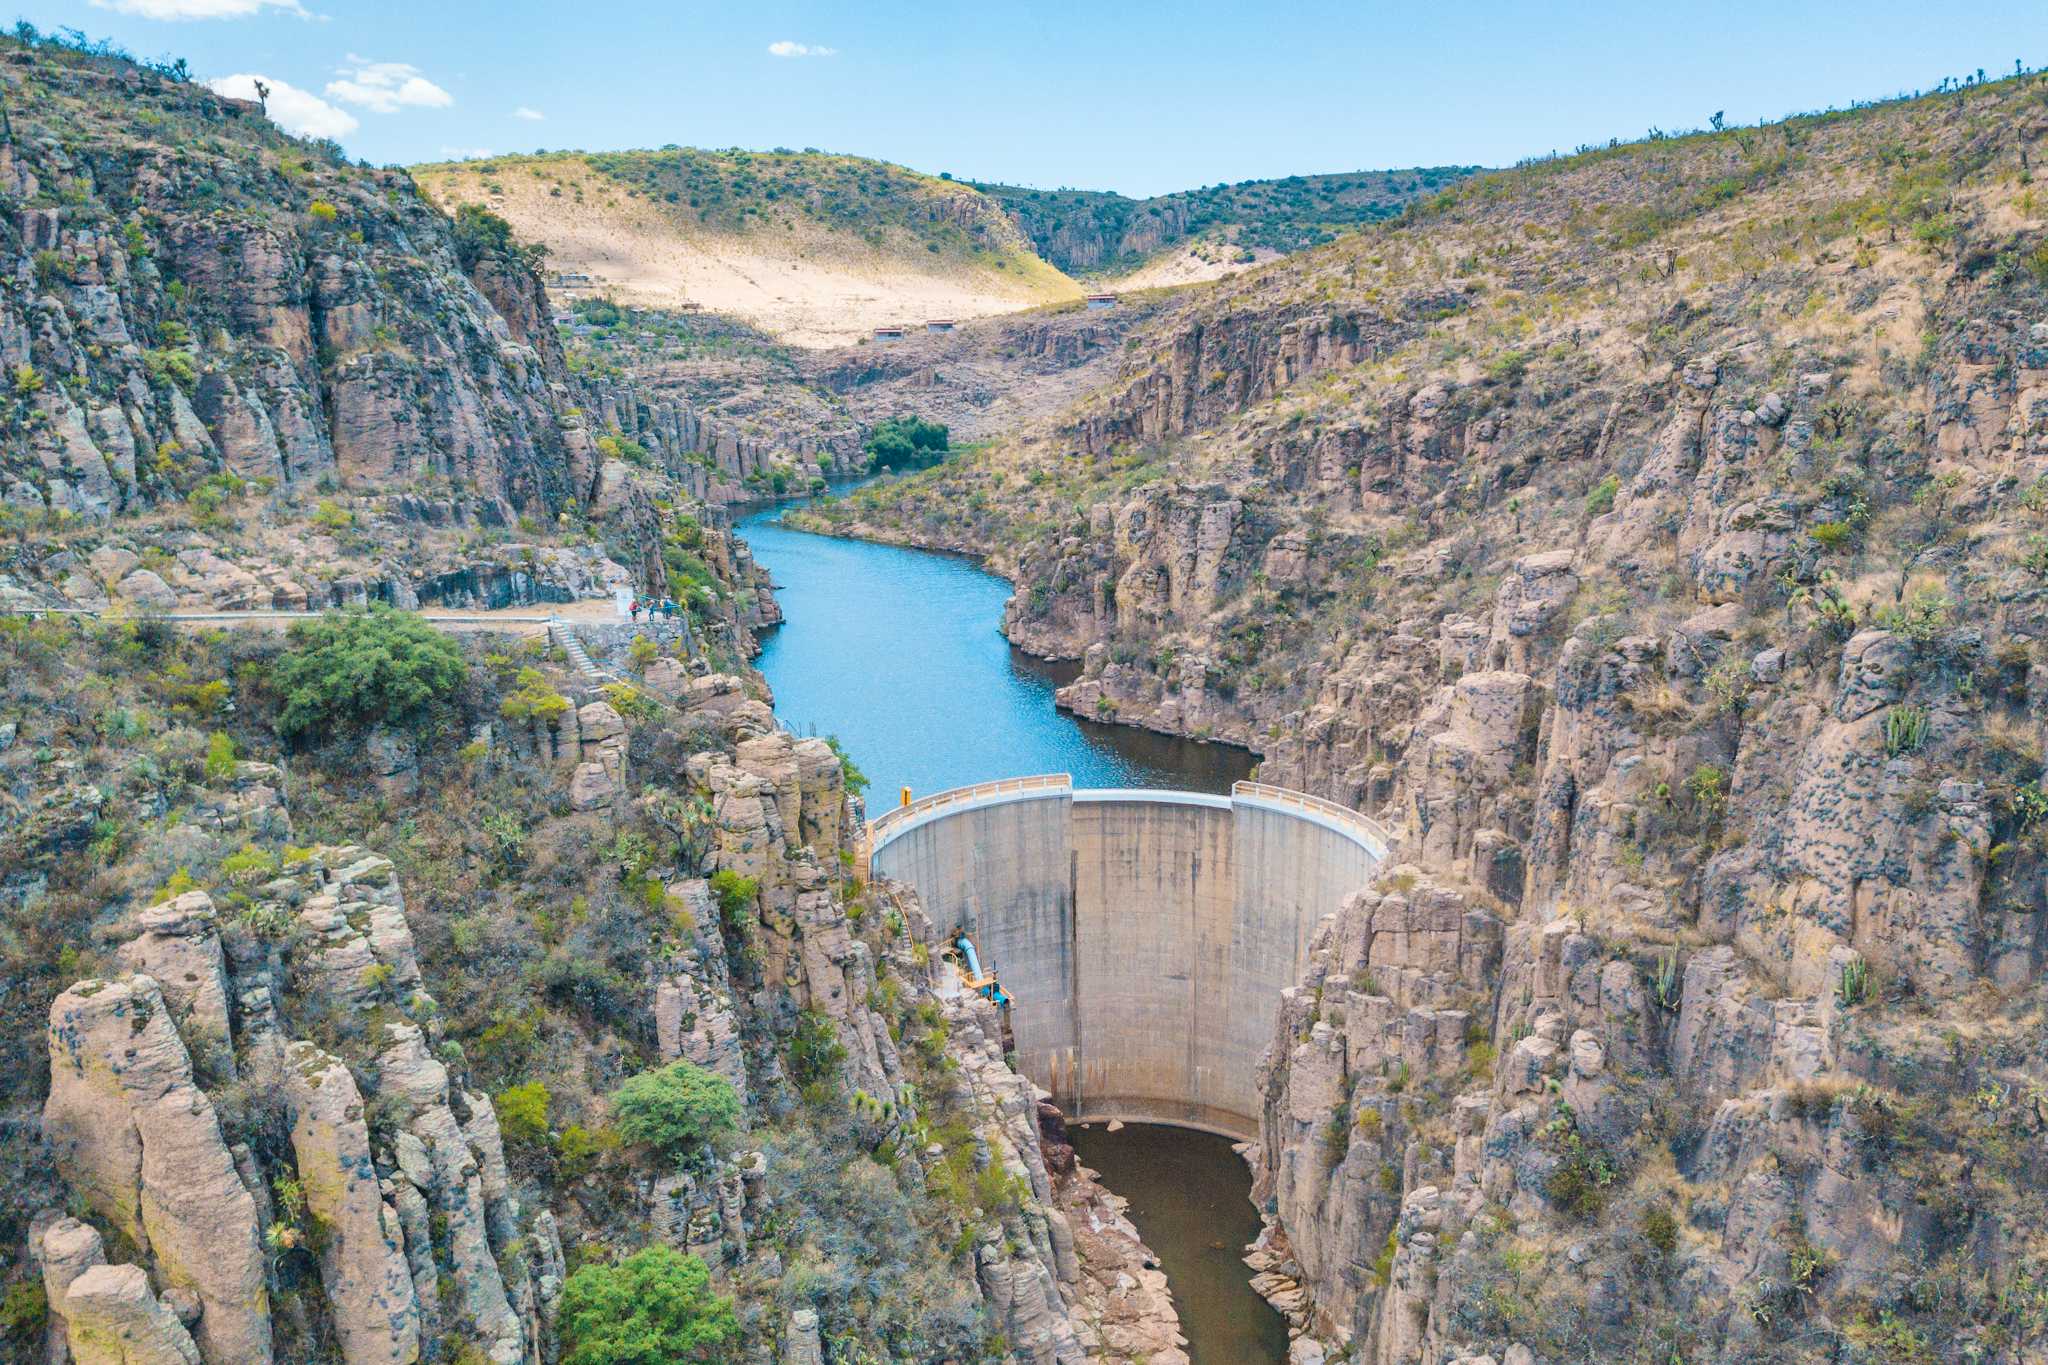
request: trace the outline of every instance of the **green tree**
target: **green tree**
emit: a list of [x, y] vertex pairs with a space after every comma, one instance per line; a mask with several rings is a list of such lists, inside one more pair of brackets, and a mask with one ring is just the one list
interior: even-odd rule
[[452, 234], [458, 260], [465, 272], [473, 271], [485, 255], [509, 255], [523, 257], [529, 265], [538, 265], [547, 250], [537, 244], [523, 248], [515, 244], [512, 226], [504, 218], [477, 204], [464, 204], [458, 207]]
[[711, 1291], [708, 1269], [699, 1258], [654, 1245], [614, 1265], [587, 1265], [568, 1277], [558, 1308], [564, 1365], [665, 1365], [669, 1362], [729, 1360], [741, 1342], [740, 1326], [731, 1300]]
[[873, 428], [864, 444], [872, 469], [912, 468], [935, 463], [944, 458], [949, 448], [949, 429], [944, 425], [927, 421], [914, 415], [907, 414], [882, 421]]
[[277, 729], [295, 739], [357, 726], [414, 721], [429, 705], [447, 698], [463, 683], [467, 668], [457, 646], [416, 614], [377, 608], [365, 613], [330, 613], [317, 620], [295, 624], [290, 631], [291, 648], [276, 662], [271, 677], [283, 700]]
[[737, 1094], [727, 1080], [684, 1059], [629, 1078], [611, 1096], [617, 1129], [628, 1141], [653, 1148], [672, 1160], [688, 1156], [735, 1126], [741, 1109]]

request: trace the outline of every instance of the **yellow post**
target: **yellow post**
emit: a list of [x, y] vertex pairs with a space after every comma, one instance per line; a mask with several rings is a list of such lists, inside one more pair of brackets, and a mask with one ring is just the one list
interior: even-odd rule
[[902, 786], [900, 794], [900, 806], [905, 807], [909, 806], [912, 802], [912, 789], [908, 786]]

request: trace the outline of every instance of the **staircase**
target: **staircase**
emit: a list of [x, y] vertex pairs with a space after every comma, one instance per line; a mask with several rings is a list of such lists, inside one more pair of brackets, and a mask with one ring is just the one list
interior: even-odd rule
[[548, 635], [552, 643], [563, 649], [573, 667], [578, 673], [598, 684], [616, 681], [614, 675], [598, 667], [567, 623], [559, 618], [550, 618], [547, 627]]

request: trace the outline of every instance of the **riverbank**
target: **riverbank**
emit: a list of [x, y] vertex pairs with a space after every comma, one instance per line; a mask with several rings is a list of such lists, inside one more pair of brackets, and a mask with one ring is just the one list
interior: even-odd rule
[[1149, 1124], [1071, 1126], [1068, 1137], [1081, 1164], [1119, 1198], [1120, 1210], [1158, 1258], [1177, 1305], [1192, 1365], [1265, 1365], [1286, 1360], [1289, 1338], [1285, 1319], [1254, 1291], [1242, 1256], [1263, 1228], [1250, 1196], [1251, 1174], [1228, 1138], [1188, 1129]]

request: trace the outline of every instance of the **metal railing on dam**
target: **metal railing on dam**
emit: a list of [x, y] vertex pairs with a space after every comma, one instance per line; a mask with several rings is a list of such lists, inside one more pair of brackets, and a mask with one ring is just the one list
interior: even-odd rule
[[1147, 789], [1075, 789], [1065, 773], [993, 781], [935, 794], [877, 816], [867, 830], [858, 858], [865, 875], [890, 878], [916, 890], [935, 926], [970, 933], [1011, 999], [1018, 1065], [1073, 1117], [1146, 1119], [1252, 1137], [1257, 1127], [1256, 1073], [1283, 991], [1297, 981], [1315, 925], [1370, 879], [1393, 840], [1378, 822], [1332, 802], [1263, 783], [1237, 782], [1230, 795]]

